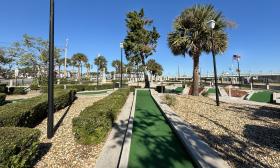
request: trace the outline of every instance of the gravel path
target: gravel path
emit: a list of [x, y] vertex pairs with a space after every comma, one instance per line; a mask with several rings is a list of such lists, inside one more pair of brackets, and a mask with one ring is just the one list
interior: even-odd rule
[[94, 96], [85, 96], [78, 96], [77, 100], [68, 108], [68, 107], [55, 113], [54, 118], [54, 124], [55, 126], [62, 117], [65, 116], [63, 120], [57, 130], [54, 137], [49, 141], [46, 136], [46, 132], [47, 118], [40, 124], [36, 128], [42, 131], [40, 150], [40, 156], [39, 160], [34, 167], [39, 168], [73, 168], [81, 168], [94, 167], [97, 158], [101, 150], [104, 143], [100, 143], [99, 145], [80, 145], [75, 142], [74, 137], [72, 131], [72, 118], [78, 116], [81, 111], [88, 106], [92, 105], [94, 102], [99, 100], [106, 95]]
[[219, 153], [223, 159], [224, 159], [229, 163], [231, 167], [271, 167], [280, 168], [280, 106], [271, 107], [265, 106], [249, 105], [233, 103], [221, 103], [220, 107], [215, 106], [214, 100], [204, 97], [196, 97], [184, 95], [176, 96], [175, 104], [172, 107], [173, 110], [187, 121], [198, 135], [201, 138]]

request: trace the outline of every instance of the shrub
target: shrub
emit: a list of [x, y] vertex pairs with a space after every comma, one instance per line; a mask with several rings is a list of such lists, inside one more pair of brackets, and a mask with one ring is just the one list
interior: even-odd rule
[[7, 93], [7, 84], [0, 84], [0, 93]]
[[27, 94], [27, 92], [28, 88], [24, 87], [9, 87], [8, 95], [9, 94], [14, 94], [18, 95], [19, 94], [24, 95], [22, 94]]
[[12, 127], [0, 127], [0, 135], [1, 133], [0, 140], [0, 167], [11, 167], [18, 168], [27, 167], [30, 165], [30, 161], [35, 157], [39, 142], [39, 138], [40, 134], [39, 130], [35, 129], [26, 128]]
[[159, 93], [165, 93], [165, 86], [156, 86], [156, 89], [155, 90]]
[[[91, 90], [99, 90], [112, 89], [113, 87], [113, 85], [111, 84], [105, 84], [97, 86], [95, 85], [78, 84], [76, 85], [68, 84], [70, 85], [66, 85], [66, 88], [70, 90], [74, 90], [78, 92], [80, 91]], [[46, 86], [41, 86], [41, 92], [46, 93], [48, 92], [48, 87]], [[60, 89], [64, 89], [64, 85], [54, 85], [54, 89], [58, 90]]]
[[0, 106], [4, 104], [5, 103], [6, 95], [5, 93], [0, 93]]
[[120, 89], [108, 96], [103, 99], [96, 102], [91, 106], [88, 107], [80, 113], [80, 115], [72, 120], [73, 124], [73, 130], [75, 138], [78, 143], [85, 144], [97, 144], [101, 142], [105, 137], [111, 128], [113, 123], [124, 104], [126, 100], [129, 93], [129, 89], [128, 88], [124, 89]]
[[176, 101], [176, 100], [175, 96], [173, 96], [168, 94], [166, 95], [165, 96], [166, 104], [169, 106], [174, 106], [174, 105]]
[[130, 92], [135, 92], [135, 89], [140, 88], [142, 87], [140, 86], [129, 86]]
[[[27, 127], [33, 127], [35, 126], [43, 120], [47, 115], [48, 108], [48, 104], [47, 95], [45, 94], [43, 95], [24, 100], [14, 103], [7, 104], [2, 106], [0, 106], [0, 127], [6, 126]], [[67, 90], [63, 90], [65, 91], [56, 91], [54, 97], [54, 105], [56, 110], [62, 109], [63, 108], [69, 105], [74, 101], [75, 97], [75, 91]]]

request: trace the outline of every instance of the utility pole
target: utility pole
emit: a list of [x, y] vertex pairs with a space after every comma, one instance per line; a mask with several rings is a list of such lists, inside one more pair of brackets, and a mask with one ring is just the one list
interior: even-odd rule
[[68, 44], [69, 39], [67, 37], [65, 45], [65, 51], [64, 49], [65, 53], [64, 52], [65, 56], [64, 54], [65, 59], [64, 62], [65, 60], [64, 65], [64, 78], [67, 78], [67, 58]]
[[54, 106], [54, 102], [53, 98], [54, 92], [53, 88], [54, 76], [54, 0], [50, 0], [50, 5], [49, 30], [49, 61], [48, 80], [48, 111], [47, 130], [47, 138], [50, 139], [53, 137], [53, 124]]
[[123, 56], [122, 55], [123, 51], [122, 51], [124, 47], [122, 42], [120, 43], [121, 53], [121, 68], [120, 66], [121, 73], [120, 84], [120, 88], [122, 88], [123, 84]]

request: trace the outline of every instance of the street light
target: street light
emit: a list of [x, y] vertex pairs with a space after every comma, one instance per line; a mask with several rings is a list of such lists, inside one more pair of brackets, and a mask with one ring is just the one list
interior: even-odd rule
[[212, 48], [211, 46], [213, 58], [214, 71], [215, 83], [216, 99], [216, 105], [219, 106], [219, 101], [218, 88], [217, 77], [216, 62], [215, 56], [214, 45], [213, 29], [215, 28], [215, 22], [214, 20], [210, 20], [208, 23], [208, 26], [211, 30], [211, 40]]
[[53, 117], [54, 109], [53, 90], [54, 72], [54, 0], [50, 0], [50, 5], [49, 30], [49, 61], [48, 80], [48, 111], [47, 130], [47, 138], [49, 139], [53, 137]]
[[240, 56], [235, 54], [234, 56], [233, 54], [233, 59], [237, 61], [238, 65], [238, 69], [237, 70], [239, 78], [239, 87], [241, 87], [241, 82], [240, 69], [239, 63], [240, 59]]
[[123, 57], [122, 59], [123, 55], [122, 57], [123, 50], [122, 52], [123, 48], [123, 42], [120, 43], [121, 53], [121, 66], [120, 71], [121, 69], [121, 76], [120, 85], [121, 89], [123, 85], [122, 82], [123, 84], [122, 77], [122, 69], [123, 65], [122, 61]]

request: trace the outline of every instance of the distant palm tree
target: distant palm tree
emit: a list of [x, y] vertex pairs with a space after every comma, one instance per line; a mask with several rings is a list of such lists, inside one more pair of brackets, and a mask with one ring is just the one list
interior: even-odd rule
[[86, 63], [85, 66], [87, 70], [87, 74], [86, 72], [87, 76], [86, 74], [88, 80], [90, 77], [90, 70], [91, 66], [90, 63]]
[[100, 56], [98, 58], [97, 56], [94, 60], [94, 63], [98, 68], [99, 71], [102, 71], [105, 67], [105, 71], [107, 68], [107, 61], [105, 57], [104, 56]]
[[64, 65], [65, 61], [65, 59], [63, 58], [61, 58], [57, 60], [58, 69], [59, 79], [61, 76], [61, 66]]
[[115, 69], [115, 73], [119, 73], [120, 72], [121, 62], [120, 60], [114, 60], [112, 63], [112, 67], [116, 68]]
[[200, 55], [204, 52], [208, 53], [212, 50], [211, 39], [211, 31], [207, 25], [208, 21], [215, 20], [216, 24], [215, 28], [213, 29], [214, 45], [213, 50], [216, 54], [224, 52], [226, 50], [228, 41], [227, 36], [224, 30], [228, 25], [221, 12], [217, 12], [212, 5], [197, 5], [183, 11], [180, 16], [177, 17], [173, 24], [174, 28], [173, 32], [169, 33], [168, 38], [168, 44], [172, 52], [175, 56], [180, 55], [185, 56], [186, 54], [193, 58], [193, 95], [197, 96], [199, 87], [199, 61]]
[[163, 70], [162, 66], [153, 59], [149, 59], [151, 60], [148, 60], [147, 65], [147, 69], [151, 74], [152, 75], [155, 77], [162, 75]]
[[72, 60], [77, 63], [78, 67], [78, 80], [81, 80], [82, 76], [82, 62], [84, 62], [84, 63], [88, 61], [88, 59], [86, 55], [82, 53], [77, 53], [72, 56]]

